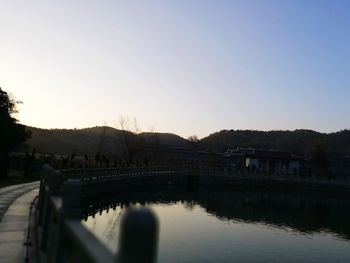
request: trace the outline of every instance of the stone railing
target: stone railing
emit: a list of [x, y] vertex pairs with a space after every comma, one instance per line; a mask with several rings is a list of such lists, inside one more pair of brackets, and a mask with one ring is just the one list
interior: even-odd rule
[[145, 169], [77, 169], [57, 171], [47, 167], [41, 182], [36, 214], [37, 226], [37, 241], [41, 262], [119, 262], [123, 263], [136, 262], [155, 262], [157, 255], [158, 222], [155, 216], [150, 210], [144, 209], [129, 210], [123, 217], [120, 232], [119, 248], [116, 256], [81, 224], [81, 202], [83, 198], [118, 189], [129, 189], [129, 187], [160, 184], [175, 184], [184, 185], [189, 184], [234, 186], [232, 185], [255, 186], [265, 186], [291, 187], [297, 189], [312, 189], [329, 191], [330, 187], [335, 191], [349, 192], [349, 185], [342, 183], [289, 177], [281, 178], [272, 176], [262, 175], [237, 174], [230, 171], [213, 169], [159, 169], [155, 170]]
[[88, 230], [81, 223], [81, 213], [80, 202], [83, 189], [83, 183], [102, 182], [118, 178], [117, 174], [110, 170], [108, 171], [57, 171], [47, 168], [41, 181], [36, 213], [36, 230], [38, 254], [41, 262], [99, 262], [103, 263], [116, 262], [124, 263], [135, 262], [156, 262], [158, 241], [158, 222], [156, 217], [149, 209], [129, 209], [123, 216], [121, 223], [118, 251], [116, 256]]
[[150, 169], [71, 169], [69, 170], [62, 170], [62, 175], [65, 180], [70, 179], [76, 179], [80, 180], [83, 184], [111, 182], [112, 181], [118, 180], [125, 177], [129, 178], [134, 177], [143, 177], [155, 175], [174, 175], [179, 173], [179, 170], [163, 169], [156, 169], [158, 170]]

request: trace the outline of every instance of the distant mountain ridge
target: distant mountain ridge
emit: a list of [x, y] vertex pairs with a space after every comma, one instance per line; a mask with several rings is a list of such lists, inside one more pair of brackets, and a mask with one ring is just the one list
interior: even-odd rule
[[[264, 149], [271, 149], [289, 151], [299, 155], [306, 155], [315, 145], [319, 145], [327, 154], [336, 155], [350, 155], [350, 130], [345, 130], [332, 133], [322, 133], [310, 130], [278, 131], [233, 130], [223, 130], [214, 133], [200, 140], [196, 146], [195, 149], [204, 149], [222, 152], [228, 149], [233, 149], [239, 147], [248, 147]], [[28, 141], [29, 148], [36, 148], [38, 152], [62, 154], [82, 154], [94, 155], [98, 151], [114, 153], [120, 152], [123, 139], [121, 130], [106, 126], [98, 126], [90, 128], [78, 129], [42, 129], [26, 126], [32, 132], [32, 136]], [[169, 133], [145, 133], [138, 134], [145, 139], [145, 145], [151, 145], [156, 142], [159, 146], [173, 147], [190, 148], [194, 145], [190, 141], [175, 134]]]
[[327, 154], [336, 155], [350, 155], [350, 130], [344, 130], [332, 133], [322, 133], [311, 130], [301, 130], [287, 131], [266, 131], [244, 130], [224, 130], [212, 134], [204, 138], [200, 142], [202, 148], [214, 149], [218, 151], [222, 151], [228, 148], [244, 147], [248, 147], [264, 149], [271, 149], [287, 151], [301, 155], [307, 155], [316, 146], [321, 147]]
[[[90, 155], [94, 155], [98, 152], [111, 153], [119, 153], [122, 147], [123, 142], [122, 131], [108, 126], [98, 126], [89, 128], [77, 129], [44, 129], [26, 126], [27, 128], [32, 134], [27, 143], [31, 149], [35, 148], [39, 152], [45, 153], [66, 154], [74, 154], [82, 155], [86, 154]], [[143, 137], [146, 145], [153, 142], [157, 137], [157, 143], [162, 146], [179, 147], [188, 147], [189, 143], [187, 140], [177, 135], [169, 133], [140, 133], [139, 135]]]

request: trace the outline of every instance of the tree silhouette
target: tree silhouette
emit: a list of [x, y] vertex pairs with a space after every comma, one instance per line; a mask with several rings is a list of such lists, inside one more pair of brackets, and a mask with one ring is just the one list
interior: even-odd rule
[[9, 160], [9, 153], [14, 150], [23, 142], [29, 137], [29, 133], [26, 132], [24, 125], [18, 124], [18, 120], [12, 116], [17, 112], [16, 105], [21, 102], [15, 100], [6, 92], [0, 88], [0, 180], [1, 180], [7, 177]]
[[198, 150], [199, 143], [200, 141], [197, 135], [190, 135], [192, 136], [188, 137], [188, 141], [189, 141], [193, 150]]
[[199, 142], [199, 139], [197, 135], [190, 135], [192, 136], [188, 137], [188, 139], [190, 142], [194, 142], [195, 143]]
[[120, 116], [119, 121], [119, 128], [121, 129], [122, 133], [122, 141], [123, 147], [125, 151], [125, 156], [129, 165], [132, 165], [135, 160], [135, 159], [139, 153], [143, 150], [145, 142], [143, 138], [139, 135], [141, 130], [135, 117], [132, 121], [127, 117]]

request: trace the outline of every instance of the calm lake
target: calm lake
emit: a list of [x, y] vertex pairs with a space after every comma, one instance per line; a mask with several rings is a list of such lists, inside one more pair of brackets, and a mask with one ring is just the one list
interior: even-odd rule
[[[226, 191], [212, 189], [193, 192], [181, 191], [170, 188], [164, 191], [140, 192], [136, 194], [122, 194], [111, 197], [105, 198], [115, 209], [105, 210], [93, 216], [88, 216], [84, 224], [115, 253], [118, 243], [120, 219], [126, 208], [130, 206], [143, 206], [150, 207], [158, 216], [160, 223], [158, 262], [164, 263], [215, 262], [350, 262], [350, 201], [345, 199], [295, 193], [280, 193], [261, 191], [234, 190]], [[99, 205], [95, 203], [86, 206], [86, 211], [95, 209]]]

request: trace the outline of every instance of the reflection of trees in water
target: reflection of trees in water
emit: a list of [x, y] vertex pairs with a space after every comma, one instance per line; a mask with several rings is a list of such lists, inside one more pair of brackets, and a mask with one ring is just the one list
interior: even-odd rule
[[111, 218], [107, 224], [107, 226], [105, 232], [103, 236], [105, 236], [107, 240], [112, 240], [114, 239], [116, 235], [115, 235], [117, 227], [118, 226], [120, 222], [120, 218], [122, 214], [122, 210], [121, 209], [117, 212], [119, 213], [112, 213], [112, 217]]
[[121, 207], [128, 206], [134, 203], [140, 203], [141, 205], [162, 204], [173, 204], [180, 201], [187, 209], [192, 210], [194, 206], [198, 204], [202, 207], [209, 213], [222, 220], [231, 220], [265, 224], [283, 228], [288, 227], [300, 232], [309, 233], [323, 231], [335, 233], [341, 237], [350, 240], [350, 226], [348, 223], [350, 219], [350, 200], [330, 198], [316, 195], [309, 195], [297, 193], [255, 192], [244, 190], [225, 191], [219, 190], [206, 190], [193, 193], [186, 192], [178, 189], [169, 189], [165, 191], [152, 189], [152, 192], [146, 190], [135, 193], [125, 193], [112, 197], [106, 197], [101, 201], [90, 202], [90, 211], [85, 210], [85, 213], [92, 214], [102, 208], [111, 207]]
[[196, 204], [197, 203], [193, 200], [191, 200], [189, 201], [183, 202], [183, 205], [187, 210], [192, 211], [194, 208]]
[[[259, 222], [281, 227], [287, 226], [299, 231], [309, 233], [322, 230], [326, 230], [350, 237], [350, 230], [347, 224], [341, 224], [344, 217], [344, 207], [336, 202], [329, 201], [327, 202], [322, 200], [288, 196], [264, 195], [250, 194], [251, 195], [215, 196], [208, 198], [200, 198], [198, 201], [208, 212], [222, 219], [227, 220], [233, 219], [248, 222]], [[346, 205], [349, 207], [349, 203]]]

